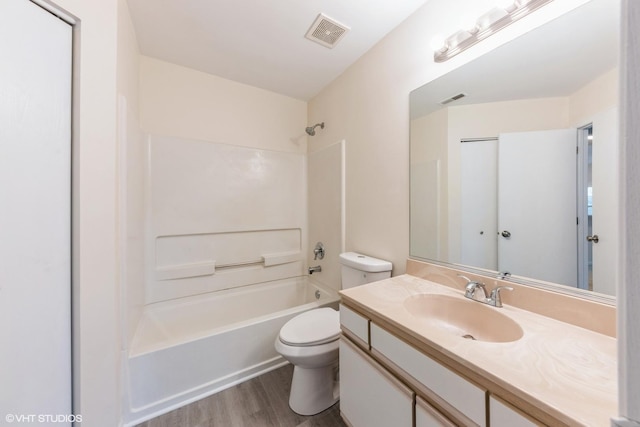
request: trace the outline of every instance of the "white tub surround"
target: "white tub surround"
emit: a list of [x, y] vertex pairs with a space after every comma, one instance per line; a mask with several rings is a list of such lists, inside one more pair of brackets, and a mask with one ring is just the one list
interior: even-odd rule
[[269, 151], [210, 142], [169, 137], [149, 136], [148, 141], [149, 169], [149, 224], [147, 236], [148, 270], [146, 300], [150, 303], [303, 275], [305, 264], [304, 258], [306, 213], [305, 155], [297, 153]]

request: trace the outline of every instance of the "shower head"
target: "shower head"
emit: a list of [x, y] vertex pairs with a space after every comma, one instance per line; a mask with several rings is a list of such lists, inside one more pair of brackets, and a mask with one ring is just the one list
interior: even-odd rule
[[320, 126], [321, 129], [324, 129], [324, 122], [316, 124], [312, 127], [308, 127], [305, 129], [307, 134], [311, 136], [313, 136], [316, 134], [315, 129], [316, 127]]

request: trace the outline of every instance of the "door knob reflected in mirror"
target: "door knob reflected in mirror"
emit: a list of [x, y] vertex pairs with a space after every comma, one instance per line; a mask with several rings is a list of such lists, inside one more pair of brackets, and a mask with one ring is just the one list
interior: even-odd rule
[[598, 235], [594, 235], [592, 236], [588, 236], [587, 235], [586, 240], [593, 243], [597, 243], [599, 242], [599, 238]]
[[509, 231], [505, 230], [501, 232], [502, 237], [506, 238], [510, 238], [511, 237], [511, 233]]

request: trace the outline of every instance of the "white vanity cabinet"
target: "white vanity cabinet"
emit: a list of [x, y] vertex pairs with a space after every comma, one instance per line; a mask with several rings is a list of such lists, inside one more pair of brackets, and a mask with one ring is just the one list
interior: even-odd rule
[[402, 427], [448, 427], [461, 426], [484, 427], [534, 427], [543, 425], [486, 390], [455, 372], [418, 349], [419, 344], [410, 345], [404, 340], [348, 307], [341, 305], [340, 312], [343, 335], [340, 342], [340, 389], [341, 399], [340, 408], [343, 417], [351, 427]]
[[[608, 426], [619, 402], [616, 395], [617, 377], [616, 341], [611, 323], [616, 307], [514, 284], [518, 296], [512, 301], [525, 307], [509, 304], [500, 309], [466, 299], [454, 269], [411, 261], [406, 264], [410, 273], [340, 291], [343, 316], [342, 336], [363, 351], [365, 359], [375, 361], [415, 393], [413, 413], [414, 427], [452, 425], [465, 427]], [[554, 307], [569, 304], [581, 313], [591, 312], [605, 323], [565, 322], [546, 308], [531, 303], [531, 299], [550, 300]], [[510, 285], [508, 281], [495, 280], [494, 286]], [[452, 286], [440, 284], [433, 280], [441, 280]]]
[[346, 418], [351, 427], [413, 427], [413, 409], [414, 393], [391, 374], [348, 340], [342, 337], [340, 343], [340, 373], [341, 377], [340, 386], [340, 407], [342, 415]]
[[[485, 392], [384, 330], [363, 316], [341, 304], [340, 311], [341, 325], [346, 336], [340, 339], [340, 390], [342, 415], [352, 427], [391, 426], [413, 426], [415, 416], [415, 427], [450, 427], [460, 424], [485, 427]], [[412, 381], [418, 381], [422, 384], [414, 387], [454, 415], [458, 424], [450, 420], [425, 399], [415, 396], [415, 392], [405, 384], [407, 377], [412, 377]], [[383, 361], [393, 372], [378, 363], [372, 355]]]

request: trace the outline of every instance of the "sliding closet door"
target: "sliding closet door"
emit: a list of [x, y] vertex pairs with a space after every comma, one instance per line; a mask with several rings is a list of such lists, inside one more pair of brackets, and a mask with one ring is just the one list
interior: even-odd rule
[[460, 262], [465, 265], [470, 265], [490, 270], [498, 270], [497, 200], [498, 194], [498, 143], [497, 139], [463, 141], [460, 146], [461, 156], [461, 253]]
[[[71, 413], [70, 277], [71, 67], [72, 27], [28, 0], [2, 0], [0, 7], [0, 131], [0, 420], [17, 423], [51, 425], [51, 419], [36, 418], [29, 421], [24, 416], [63, 416]], [[58, 418], [54, 425], [71, 425]]]

